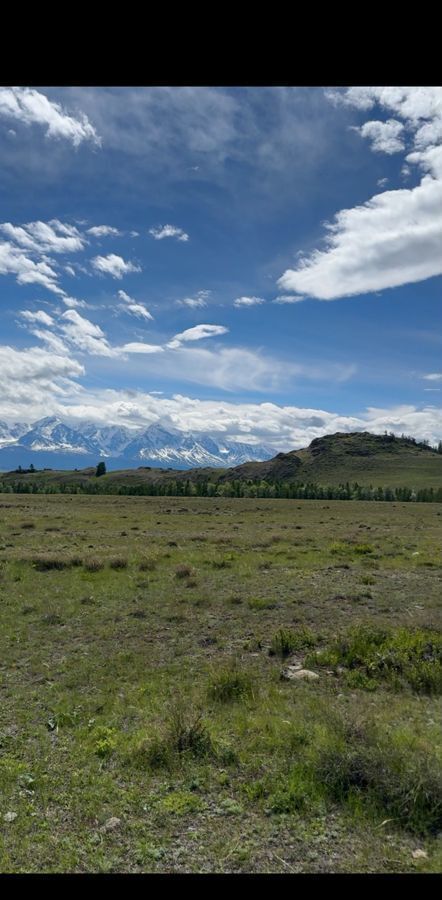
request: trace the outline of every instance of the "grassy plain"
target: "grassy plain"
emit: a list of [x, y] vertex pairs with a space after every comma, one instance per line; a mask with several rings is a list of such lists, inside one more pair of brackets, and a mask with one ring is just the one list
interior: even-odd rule
[[[0, 499], [0, 872], [432, 872], [441, 870], [442, 795], [441, 636], [442, 512], [439, 504], [174, 498], [3, 495]], [[282, 678], [287, 665], [302, 665], [320, 677], [312, 680]]]

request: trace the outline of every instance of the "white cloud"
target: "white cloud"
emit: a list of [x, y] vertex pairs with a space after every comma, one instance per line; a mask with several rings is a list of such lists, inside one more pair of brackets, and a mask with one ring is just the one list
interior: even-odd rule
[[[94, 355], [111, 357], [119, 355], [119, 351], [110, 346], [101, 328], [80, 315], [75, 309], [70, 309], [63, 313], [61, 317], [63, 321], [60, 327], [64, 335], [68, 340], [72, 344], [83, 352]], [[63, 324], [65, 320], [68, 324]]]
[[68, 115], [60, 104], [51, 101], [43, 94], [34, 89], [23, 87], [0, 87], [0, 116], [18, 121], [28, 126], [34, 124], [41, 125], [46, 128], [46, 137], [54, 139], [65, 139], [77, 147], [84, 141], [90, 141], [96, 145], [100, 145], [100, 139], [95, 129], [85, 114], [80, 114], [76, 118]]
[[40, 348], [31, 348], [20, 351], [8, 346], [0, 346], [0, 357], [1, 409], [5, 416], [14, 420], [28, 421], [38, 411], [58, 404], [60, 396], [75, 398], [76, 386], [71, 379], [84, 374], [84, 368], [79, 362], [68, 357]]
[[72, 308], [77, 308], [86, 307], [87, 305], [85, 301], [81, 300], [68, 296], [63, 296], [62, 301], [67, 307]]
[[376, 291], [426, 279], [442, 273], [442, 254], [440, 250], [442, 239], [442, 183], [426, 175], [420, 185], [411, 190], [405, 189], [378, 194], [361, 206], [341, 211], [336, 215], [334, 223], [328, 225], [329, 236], [326, 240], [326, 250], [317, 250], [309, 257], [300, 261], [298, 269], [288, 269], [278, 281], [278, 286], [285, 290], [293, 290], [324, 300]]
[[161, 240], [165, 238], [169, 238], [176, 237], [179, 242], [186, 242], [190, 239], [188, 234], [181, 229], [173, 225], [168, 224], [163, 226], [161, 225], [149, 229], [149, 233], [153, 236], [155, 240]]
[[84, 239], [75, 227], [66, 224], [54, 219], [47, 223], [40, 221], [31, 222], [21, 226], [15, 226], [10, 223], [0, 223], [0, 229], [8, 239], [13, 241], [27, 251], [31, 251], [41, 254], [48, 252], [59, 253], [67, 253], [80, 251], [84, 245]]
[[63, 296], [64, 292], [57, 283], [57, 274], [48, 262], [44, 261], [35, 262], [27, 256], [23, 249], [19, 248], [8, 242], [0, 243], [0, 275], [6, 275], [10, 274], [15, 275], [19, 284], [38, 284], [50, 291], [59, 294]]
[[322, 300], [331, 300], [340, 297], [372, 292], [419, 281], [442, 274], [442, 147], [435, 143], [442, 139], [442, 88], [380, 88], [364, 87], [328, 94], [336, 102], [342, 102], [361, 110], [370, 110], [377, 104], [394, 112], [404, 125], [396, 120], [384, 122], [367, 122], [358, 130], [375, 141], [374, 149], [392, 152], [395, 139], [404, 143], [406, 134], [414, 143], [414, 150], [406, 155], [407, 164], [417, 164], [425, 173], [419, 185], [411, 189], [388, 191], [376, 195], [360, 206], [338, 212], [332, 223], [327, 225], [328, 234], [325, 239], [325, 249], [315, 251], [300, 261], [296, 268], [287, 270], [277, 282], [283, 290], [294, 290]]
[[280, 295], [273, 300], [272, 303], [281, 305], [286, 304], [295, 304], [301, 302], [307, 298], [301, 295]]
[[99, 226], [94, 226], [87, 229], [87, 233], [97, 237], [116, 236], [121, 235], [121, 232], [117, 229], [113, 227], [105, 225]]
[[164, 348], [162, 346], [136, 342], [126, 344], [119, 349], [123, 352], [131, 354], [133, 353], [148, 354], [164, 352]]
[[176, 301], [177, 305], [181, 306], [185, 306], [191, 308], [205, 308], [207, 305], [207, 300], [212, 292], [208, 290], [202, 290], [198, 291], [195, 297], [191, 297], [185, 298], [181, 300]]
[[[84, 248], [85, 240], [76, 227], [62, 222], [55, 218], [49, 222], [37, 221], [18, 226], [8, 222], [0, 224], [0, 230], [9, 240], [0, 243], [0, 274], [15, 274], [19, 284], [38, 284], [62, 297], [65, 293], [58, 284], [59, 275], [56, 270], [57, 264], [47, 254], [51, 253], [58, 254], [78, 252]], [[75, 271], [72, 266], [61, 267], [70, 274], [75, 276]]]
[[120, 309], [126, 312], [130, 312], [137, 317], [147, 320], [153, 320], [153, 316], [143, 304], [139, 303], [132, 298], [125, 292], [122, 290], [118, 290], [118, 295], [123, 304]]
[[54, 325], [54, 321], [52, 317], [43, 310], [38, 310], [34, 312], [28, 310], [20, 311], [20, 315], [28, 321], [34, 323], [39, 323], [50, 327], [50, 326]]
[[69, 350], [62, 340], [51, 332], [43, 329], [34, 328], [31, 329], [31, 333], [40, 340], [44, 342], [48, 348], [56, 354], [61, 355], [69, 355]]
[[431, 373], [423, 376], [424, 380], [433, 381], [437, 381], [441, 380], [442, 382], [442, 373]]
[[241, 307], [247, 307], [264, 304], [265, 300], [262, 298], [251, 296], [252, 297], [243, 296], [234, 300], [234, 306], [238, 308]]
[[222, 335], [228, 332], [228, 330], [225, 326], [205, 324], [201, 324], [186, 330], [174, 336], [174, 337], [167, 345], [168, 348], [173, 349], [180, 347], [183, 342], [196, 341], [210, 337]]
[[385, 121], [370, 121], [365, 123], [359, 128], [353, 127], [362, 137], [367, 138], [372, 142], [372, 150], [376, 152], [383, 152], [389, 155], [399, 152], [405, 149], [405, 144], [403, 139], [404, 125], [400, 122], [393, 119]]
[[123, 275], [134, 272], [140, 272], [142, 268], [130, 262], [126, 262], [122, 257], [114, 254], [110, 254], [106, 256], [98, 256], [92, 259], [91, 263], [93, 268], [98, 272], [105, 274], [117, 279], [121, 280]]
[[[70, 394], [62, 398], [40, 387], [33, 392], [28, 372], [18, 367], [15, 358], [7, 361], [16, 378], [8, 396], [2, 394], [0, 405], [0, 417], [9, 421], [33, 421], [40, 416], [54, 414], [74, 422], [92, 421], [98, 424], [110, 424], [143, 427], [158, 421], [181, 430], [196, 433], [209, 433], [227, 440], [238, 440], [250, 443], [264, 443], [273, 448], [275, 453], [307, 446], [314, 438], [337, 432], [368, 431], [381, 434], [386, 430], [399, 435], [406, 433], [435, 444], [442, 438], [442, 408], [433, 406], [404, 406], [382, 409], [368, 408], [363, 413], [353, 416], [323, 409], [282, 406], [272, 402], [250, 403], [237, 403], [226, 400], [201, 400], [180, 394], [169, 397], [127, 390], [110, 390], [86, 391], [71, 383]], [[44, 354], [49, 375], [53, 377], [52, 357]], [[250, 360], [244, 360], [242, 373], [245, 381]], [[35, 405], [29, 406], [28, 397], [35, 394]], [[4, 376], [0, 348], [0, 379]], [[64, 360], [61, 371], [65, 372], [69, 360]], [[22, 398], [18, 404], [15, 399], [17, 393]], [[67, 369], [71, 376], [80, 374]], [[155, 356], [148, 356], [149, 361], [155, 360]]]

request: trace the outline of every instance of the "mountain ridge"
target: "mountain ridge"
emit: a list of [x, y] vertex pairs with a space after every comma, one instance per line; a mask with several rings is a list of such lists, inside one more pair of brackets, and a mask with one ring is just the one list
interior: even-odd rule
[[27, 466], [32, 462], [35, 468], [49, 466], [53, 468], [75, 468], [93, 465], [95, 461], [103, 460], [111, 468], [144, 463], [156, 465], [166, 464], [172, 468], [199, 466], [225, 467], [252, 460], [259, 461], [271, 457], [274, 451], [264, 445], [220, 439], [211, 435], [180, 431], [172, 426], [167, 428], [158, 422], [146, 427], [130, 428], [123, 426], [96, 426], [92, 421], [73, 426], [55, 416], [47, 416], [27, 426], [19, 423], [10, 426], [0, 420], [0, 469]]
[[[248, 461], [232, 467], [200, 466], [180, 469], [171, 465], [165, 468], [143, 464], [135, 468], [108, 471], [100, 480], [100, 491], [108, 485], [111, 490], [119, 486], [130, 488], [150, 483], [166, 485], [170, 482], [215, 483], [221, 486], [235, 481], [329, 485], [352, 484], [382, 486], [423, 488], [430, 487], [442, 490], [442, 452], [410, 437], [397, 437], [392, 434], [375, 435], [369, 432], [338, 433], [314, 439], [308, 447], [277, 454], [270, 459], [259, 461]], [[44, 471], [22, 476], [27, 480], [33, 480], [84, 486], [91, 479], [95, 480], [96, 458], [89, 466], [73, 471]], [[3, 483], [10, 483], [17, 479], [17, 470], [2, 476]]]

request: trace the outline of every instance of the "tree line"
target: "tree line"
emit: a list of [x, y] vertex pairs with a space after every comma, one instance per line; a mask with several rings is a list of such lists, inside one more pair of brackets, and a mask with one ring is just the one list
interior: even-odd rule
[[87, 482], [79, 483], [41, 481], [32, 483], [18, 479], [14, 481], [0, 482], [0, 493], [51, 494], [70, 494], [143, 496], [255, 498], [289, 499], [348, 500], [418, 502], [442, 502], [442, 487], [438, 488], [429, 487], [416, 489], [408, 487], [361, 486], [357, 482], [325, 486], [312, 483], [277, 481], [271, 482], [260, 480], [233, 480], [225, 482], [178, 480], [171, 479], [166, 482], [147, 482], [129, 485], [94, 478]]

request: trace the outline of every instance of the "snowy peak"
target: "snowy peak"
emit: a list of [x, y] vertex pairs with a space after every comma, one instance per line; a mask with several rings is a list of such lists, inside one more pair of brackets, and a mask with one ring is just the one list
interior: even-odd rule
[[47, 454], [54, 454], [54, 467], [71, 467], [73, 456], [78, 458], [78, 465], [83, 466], [103, 457], [115, 468], [140, 465], [165, 466], [176, 468], [205, 467], [227, 467], [250, 461], [262, 461], [274, 456], [274, 451], [268, 447], [218, 439], [210, 434], [195, 434], [179, 431], [172, 427], [165, 428], [159, 421], [145, 428], [130, 428], [123, 426], [98, 426], [89, 421], [73, 426], [54, 416], [49, 416], [41, 419], [29, 426], [17, 424], [10, 426], [0, 420], [0, 451], [13, 450], [17, 452], [22, 448], [35, 454], [35, 464], [38, 468], [38, 453], [44, 453], [47, 466]]

